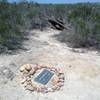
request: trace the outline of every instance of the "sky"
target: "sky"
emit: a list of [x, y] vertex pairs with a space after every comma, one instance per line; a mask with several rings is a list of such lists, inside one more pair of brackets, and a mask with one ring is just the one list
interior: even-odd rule
[[[100, 2], [100, 0], [26, 0], [29, 1], [33, 1], [39, 3], [74, 3], [87, 2]], [[25, 1], [23, 0], [8, 0], [11, 2], [18, 1], [16, 2]]]

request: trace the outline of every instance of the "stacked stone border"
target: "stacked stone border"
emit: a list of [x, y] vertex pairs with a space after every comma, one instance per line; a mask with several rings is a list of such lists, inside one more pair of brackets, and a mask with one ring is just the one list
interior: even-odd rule
[[[64, 84], [65, 79], [64, 76], [63, 70], [60, 68], [55, 67], [51, 66], [53, 67], [49, 66], [41, 65], [35, 64], [37, 65], [28, 64], [24, 64], [26, 65], [21, 66], [20, 70], [21, 74], [21, 84], [23, 84], [23, 86], [24, 86], [26, 90], [33, 91], [41, 92], [44, 93], [53, 92], [59, 90], [60, 90], [60, 89]], [[38, 70], [43, 69], [41, 68], [45, 68], [53, 72], [56, 76], [54, 79], [53, 77], [52, 84], [53, 82], [52, 86], [48, 87], [45, 85], [43, 85], [39, 86], [33, 83], [31, 79], [32, 77]]]

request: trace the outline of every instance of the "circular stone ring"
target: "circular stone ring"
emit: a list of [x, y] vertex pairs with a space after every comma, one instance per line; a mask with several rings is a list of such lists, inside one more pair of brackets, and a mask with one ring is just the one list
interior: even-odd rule
[[61, 68], [50, 66], [36, 64], [34, 65], [30, 64], [26, 64], [20, 67], [21, 77], [21, 84], [23, 84], [23, 86], [24, 86], [26, 90], [33, 91], [35, 91], [43, 93], [53, 92], [59, 90], [60, 90], [60, 89], [64, 84], [65, 79], [64, 74], [62, 68]]

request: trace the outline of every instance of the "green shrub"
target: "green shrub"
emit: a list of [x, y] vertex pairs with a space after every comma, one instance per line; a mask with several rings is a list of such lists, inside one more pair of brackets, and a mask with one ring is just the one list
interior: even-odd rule
[[78, 5], [74, 5], [73, 9], [71, 9], [69, 14], [68, 15], [68, 19], [71, 24], [72, 22], [72, 27], [73, 25], [75, 32], [74, 30], [74, 34], [72, 34], [72, 37], [71, 35], [73, 42], [72, 40], [72, 45], [73, 43], [75, 47], [75, 45], [77, 46], [78, 44], [78, 47], [88, 47], [92, 46], [98, 48], [99, 48], [100, 44], [100, 6], [99, 6], [95, 4], [94, 5], [92, 4], [76, 4]]

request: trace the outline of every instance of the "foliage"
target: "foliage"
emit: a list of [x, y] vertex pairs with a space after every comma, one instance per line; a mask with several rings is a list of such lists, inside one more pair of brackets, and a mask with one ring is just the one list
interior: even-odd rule
[[67, 32], [65, 32], [64, 36], [65, 40], [71, 41], [70, 43], [74, 44], [72, 45], [76, 44], [80, 47], [95, 46], [100, 45], [100, 4], [89, 4], [91, 3], [83, 4], [40, 4], [32, 2], [26, 2], [28, 1], [17, 3], [8, 3], [7, 0], [2, 0], [0, 3], [0, 49], [4, 47], [5, 47], [10, 50], [15, 50], [21, 47], [22, 41], [24, 40], [25, 34], [23, 31], [30, 29], [37, 28], [43, 28], [48, 27], [48, 23], [42, 15], [46, 15], [50, 17], [56, 18], [67, 19], [69, 23], [71, 23], [72, 26], [74, 30], [73, 34], [69, 34], [71, 38], [69, 40], [66, 36], [65, 38], [65, 34], [67, 34]]
[[72, 35], [72, 40], [73, 40], [74, 37], [74, 41], [72, 41], [72, 43], [75, 47], [75, 42], [77, 46], [78, 44], [78, 47], [88, 47], [93, 46], [99, 48], [100, 48], [100, 5], [87, 3], [88, 4], [79, 4], [73, 5], [72, 9], [69, 10], [68, 19], [71, 24], [72, 22], [72, 26], [73, 26], [75, 31], [74, 32], [73, 37]]

